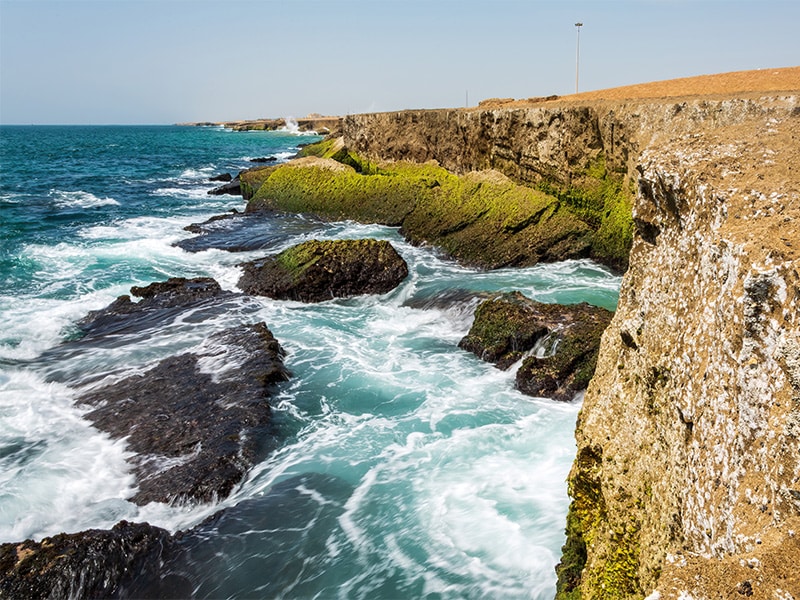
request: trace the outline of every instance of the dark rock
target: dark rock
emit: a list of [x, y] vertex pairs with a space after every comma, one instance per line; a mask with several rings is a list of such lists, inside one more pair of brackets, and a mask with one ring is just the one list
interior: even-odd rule
[[609, 311], [583, 303], [574, 305], [542, 304], [529, 299], [518, 292], [512, 292], [484, 302], [476, 310], [474, 324], [458, 346], [505, 370], [524, 357], [524, 359], [516, 374], [516, 388], [528, 395], [548, 397], [564, 401], [571, 400], [578, 391], [585, 389], [594, 372], [601, 336], [613, 316]]
[[145, 286], [135, 286], [131, 288], [131, 294], [162, 306], [168, 306], [183, 305], [201, 299], [218, 296], [222, 291], [218, 283], [212, 278], [203, 277], [194, 279], [178, 278], [171, 278], [164, 282], [155, 282]]
[[459, 342], [459, 347], [474, 354], [483, 360], [493, 363], [499, 368], [505, 370], [522, 358], [525, 353], [532, 349], [537, 342], [549, 333], [548, 323], [539, 308], [548, 306], [533, 302], [518, 292], [513, 292], [482, 302], [476, 310], [474, 322], [468, 334]]
[[213, 176], [208, 179], [211, 182], [230, 182], [234, 177], [229, 173], [222, 173], [217, 175]]
[[134, 303], [128, 295], [119, 296], [112, 304], [101, 310], [91, 312], [76, 324], [80, 331], [85, 335], [99, 336], [134, 329], [140, 329], [150, 324], [161, 322], [175, 313], [175, 309], [183, 309], [199, 306], [205, 303], [235, 296], [232, 292], [223, 291], [213, 278], [200, 277], [191, 279], [181, 278], [171, 278], [164, 282], [154, 283], [144, 287], [136, 286], [130, 289], [132, 295], [143, 299]]
[[242, 195], [240, 180], [238, 176], [230, 181], [222, 185], [207, 192], [210, 195], [221, 195], [225, 194], [234, 195]]
[[273, 156], [268, 156], [270, 157], [261, 157], [250, 159], [249, 162], [256, 163], [266, 163], [275, 162], [278, 160], [277, 157]]
[[198, 252], [210, 249], [218, 249], [230, 252], [238, 252], [258, 250], [267, 250], [277, 245], [283, 246], [294, 236], [313, 234], [322, 228], [322, 222], [298, 215], [272, 213], [265, 211], [251, 213], [240, 213], [220, 215], [211, 218], [206, 222], [189, 225], [185, 229], [199, 235], [178, 241], [174, 245], [188, 252]]
[[399, 285], [408, 274], [407, 264], [388, 241], [367, 240], [337, 240], [321, 241], [313, 240], [293, 247], [275, 256], [243, 264], [244, 272], [237, 285], [248, 294], [262, 295], [277, 299], [294, 300], [306, 302], [320, 302], [336, 297], [387, 293]]
[[132, 499], [135, 503], [184, 501], [188, 500], [209, 501], [227, 496], [252, 465], [275, 445], [275, 437], [268, 400], [274, 383], [286, 380], [289, 375], [282, 362], [283, 351], [264, 323], [236, 327], [211, 336], [200, 352], [167, 358], [145, 372], [81, 395], [76, 402], [96, 407], [85, 416], [113, 438], [126, 438], [129, 449], [137, 454], [131, 460], [140, 488]]
[[[8, 543], [0, 545], [0, 598], [23, 598], [31, 600], [49, 598], [141, 598], [159, 594], [159, 582], [162, 563], [169, 555], [174, 545], [168, 531], [145, 524], [134, 524], [123, 521], [110, 530], [92, 530], [71, 534], [61, 534], [36, 542]], [[170, 590], [178, 596], [188, 597], [192, 587]]]
[[516, 388], [528, 395], [547, 397], [562, 401], [572, 400], [577, 392], [585, 390], [594, 374], [602, 334], [610, 322], [612, 314], [605, 310], [583, 303], [570, 307], [575, 311], [571, 317], [575, 321], [556, 333], [556, 349], [552, 355], [543, 357], [531, 356], [526, 358], [516, 374]]
[[[110, 530], [89, 530], [78, 533], [56, 535], [42, 540], [0, 544], [0, 598], [50, 599], [56, 598], [158, 598], [277, 597], [292, 589], [292, 597], [310, 597], [319, 591], [319, 579], [328, 568], [329, 537], [353, 492], [352, 485], [334, 476], [316, 473], [305, 473], [276, 484], [265, 494], [251, 498], [218, 512], [195, 527], [172, 536], [165, 530], [146, 524], [119, 523]], [[338, 546], [338, 551], [351, 553], [356, 561], [356, 549], [345, 543]]]
[[[209, 225], [213, 223], [232, 219], [241, 214], [237, 209], [233, 208], [229, 213], [213, 216], [203, 223], [193, 223], [184, 227], [184, 230], [192, 233], [201, 234], [206, 233]], [[180, 247], [180, 242], [173, 245]]]

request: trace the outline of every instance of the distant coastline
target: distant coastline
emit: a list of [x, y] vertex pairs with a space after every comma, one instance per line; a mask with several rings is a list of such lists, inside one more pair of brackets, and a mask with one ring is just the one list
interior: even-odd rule
[[176, 125], [187, 126], [223, 127], [236, 131], [271, 131], [284, 129], [298, 132], [315, 131], [322, 134], [334, 133], [340, 131], [341, 125], [341, 117], [335, 116], [326, 116], [315, 114], [311, 114], [305, 117], [296, 119], [291, 117], [281, 118], [272, 118], [215, 122], [211, 121], [179, 123]]

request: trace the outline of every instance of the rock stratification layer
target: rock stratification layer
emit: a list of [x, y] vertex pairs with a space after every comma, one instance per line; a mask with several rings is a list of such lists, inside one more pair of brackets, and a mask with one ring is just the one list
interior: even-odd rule
[[730, 96], [579, 102], [548, 102], [538, 106], [487, 109], [424, 111], [348, 116], [342, 125], [347, 146], [373, 159], [434, 161], [456, 172], [493, 168], [522, 183], [554, 182], [567, 188], [579, 183], [589, 166], [601, 156], [608, 170], [621, 173], [638, 189], [633, 209], [636, 231], [615, 317], [603, 337], [597, 370], [587, 392], [576, 432], [578, 452], [569, 482], [572, 500], [564, 555], [559, 566], [559, 598], [641, 598], [657, 590], [659, 598], [800, 597], [800, 424], [800, 261], [800, 177], [792, 170], [800, 158], [800, 92], [747, 93]]

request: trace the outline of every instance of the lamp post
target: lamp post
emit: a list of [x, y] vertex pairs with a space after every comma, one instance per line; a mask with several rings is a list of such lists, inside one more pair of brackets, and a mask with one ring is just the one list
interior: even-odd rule
[[575, 85], [575, 92], [577, 95], [579, 88], [579, 62], [580, 40], [580, 29], [584, 24], [580, 22], [575, 23], [577, 36], [576, 37], [576, 62]]

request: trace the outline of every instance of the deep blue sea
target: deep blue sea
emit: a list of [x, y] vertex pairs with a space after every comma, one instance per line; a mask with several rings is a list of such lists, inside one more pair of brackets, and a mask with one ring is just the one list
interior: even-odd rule
[[[173, 244], [194, 236], [183, 227], [244, 206], [241, 196], [208, 196], [209, 176], [250, 167], [252, 157], [274, 156], [283, 162], [316, 136], [291, 132], [233, 132], [218, 128], [164, 126], [2, 126], [0, 134], [0, 543], [110, 526], [120, 520], [144, 521], [175, 531], [191, 527], [223, 508], [243, 507], [236, 534], [210, 536], [198, 557], [203, 575], [194, 583], [196, 597], [263, 598], [553, 598], [567, 507], [566, 478], [575, 454], [573, 431], [580, 404], [525, 397], [513, 389], [514, 372], [502, 372], [456, 346], [471, 325], [473, 304], [436, 301], [462, 292], [518, 290], [537, 301], [569, 303], [584, 301], [614, 309], [621, 279], [587, 260], [485, 272], [460, 266], [429, 248], [410, 246], [393, 228], [349, 222], [325, 223], [290, 215], [265, 217], [234, 233], [240, 240], [257, 241], [261, 248], [238, 253], [212, 248], [190, 253]], [[135, 490], [124, 444], [93, 428], [73, 403], [78, 389], [103, 375], [105, 383], [141, 370], [163, 358], [198, 347], [212, 333], [238, 323], [265, 321], [287, 352], [286, 364], [294, 375], [273, 400], [284, 442], [226, 499], [214, 504], [173, 507], [154, 503], [140, 508], [126, 500]], [[226, 306], [226, 310], [169, 322], [154, 331], [77, 351], [58, 352], [59, 345], [75, 334], [75, 321], [138, 286], [176, 276], [212, 276], [226, 289], [236, 290], [240, 264], [311, 238], [357, 238], [389, 239], [409, 264], [410, 277], [390, 294], [307, 305], [255, 297]], [[258, 505], [288, 488], [305, 501]]]

